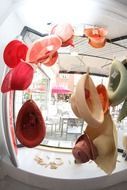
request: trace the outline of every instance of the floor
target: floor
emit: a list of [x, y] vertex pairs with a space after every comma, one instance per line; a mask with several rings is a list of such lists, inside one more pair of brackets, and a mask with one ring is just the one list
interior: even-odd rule
[[[44, 190], [46, 189], [42, 189], [26, 185], [27, 184], [20, 183], [20, 182], [13, 179], [7, 176], [2, 180], [0, 182], [0, 190]], [[127, 182], [123, 182], [125, 183], [121, 183], [117, 185], [103, 189], [104, 190], [122, 190], [120, 189], [125, 190], [127, 189]]]

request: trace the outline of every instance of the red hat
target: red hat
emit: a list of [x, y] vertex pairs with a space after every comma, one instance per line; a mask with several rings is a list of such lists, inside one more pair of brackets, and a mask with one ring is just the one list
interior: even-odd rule
[[19, 111], [16, 122], [16, 130], [15, 128], [16, 135], [19, 141], [25, 146], [31, 148], [36, 146], [40, 144], [43, 139], [44, 139], [46, 131], [45, 123], [42, 115], [41, 112], [36, 104], [33, 100], [29, 100], [25, 102]]
[[76, 143], [73, 149], [72, 150], [73, 155], [75, 158], [76, 162], [85, 163], [89, 161], [90, 160], [95, 160], [98, 155], [97, 150], [95, 146], [92, 141], [86, 133], [84, 133], [84, 134], [80, 136], [76, 142]]
[[44, 60], [51, 56], [61, 47], [62, 43], [61, 39], [58, 36], [54, 35], [49, 35], [51, 36], [47, 36], [40, 38], [41, 39], [35, 41], [28, 50], [26, 58], [27, 62], [34, 63], [34, 64], [43, 63]]
[[69, 23], [63, 23], [65, 24], [61, 24], [53, 26], [51, 30], [51, 34], [54, 34], [60, 37], [62, 41], [62, 47], [69, 46], [67, 45], [71, 45], [73, 46], [74, 29], [73, 28]]
[[1, 87], [1, 91], [4, 93], [9, 91], [12, 90], [23, 90], [28, 88], [31, 83], [33, 78], [34, 70], [30, 65], [23, 61], [20, 61], [18, 65], [14, 68], [10, 70], [7, 74], [4, 79]]
[[26, 56], [26, 55], [28, 48], [25, 44], [18, 40], [14, 40], [12, 41], [5, 47], [4, 51], [3, 56], [5, 63], [8, 67], [12, 68], [16, 67], [19, 62], [22, 58], [22, 60], [25, 60]]

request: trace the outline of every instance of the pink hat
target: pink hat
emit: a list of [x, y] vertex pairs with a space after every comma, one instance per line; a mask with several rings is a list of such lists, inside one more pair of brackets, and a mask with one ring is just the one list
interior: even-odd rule
[[49, 56], [42, 61], [43, 64], [47, 66], [51, 66], [54, 65], [58, 58], [58, 52], [56, 51], [55, 53]]
[[73, 28], [70, 24], [66, 23], [59, 25], [52, 26], [54, 27], [51, 29], [51, 34], [55, 34], [61, 38], [62, 42], [62, 47], [69, 46], [67, 45], [71, 45], [73, 46], [74, 29]]
[[16, 128], [15, 132], [18, 139], [24, 146], [31, 148], [36, 146], [40, 144], [44, 138], [45, 137], [46, 129], [44, 120], [42, 115], [41, 112], [36, 104], [33, 100], [27, 100], [29, 101], [25, 102], [19, 111], [16, 122]]
[[35, 41], [28, 50], [27, 54], [26, 59], [27, 62], [36, 64], [41, 63], [51, 56], [51, 58], [53, 54], [61, 47], [62, 43], [61, 39], [58, 36], [54, 35], [49, 35], [51, 36], [47, 36], [40, 38], [41, 39]]
[[23, 61], [20, 61], [18, 65], [14, 68], [10, 70], [7, 74], [4, 79], [1, 87], [1, 91], [4, 93], [9, 91], [12, 90], [22, 90], [27, 89], [30, 84], [31, 84], [33, 77], [34, 71], [32, 67], [30, 65]]
[[25, 60], [26, 56], [26, 55], [28, 48], [25, 44], [18, 40], [14, 40], [12, 41], [5, 47], [4, 51], [3, 56], [5, 63], [8, 67], [12, 68], [16, 67], [18, 63], [19, 63], [21, 59], [24, 60]]

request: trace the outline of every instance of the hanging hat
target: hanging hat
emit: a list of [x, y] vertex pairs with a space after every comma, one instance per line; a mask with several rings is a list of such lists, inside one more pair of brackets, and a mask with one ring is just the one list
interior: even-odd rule
[[43, 64], [47, 66], [51, 66], [55, 64], [58, 58], [58, 52], [55, 52], [55, 53], [49, 56], [47, 57], [49, 58], [44, 59], [42, 62]]
[[14, 68], [9, 71], [6, 75], [2, 83], [1, 90], [3, 93], [13, 90], [24, 90], [28, 88], [32, 81], [34, 72], [33, 68], [28, 64], [26, 62], [22, 61], [20, 61], [18, 65]]
[[110, 105], [115, 106], [121, 103], [127, 96], [127, 86], [126, 82], [127, 78], [127, 70], [125, 65], [123, 64], [127, 64], [127, 61], [125, 60], [121, 62], [117, 60], [114, 60], [112, 63], [109, 77], [108, 88], [108, 93], [110, 104]]
[[33, 100], [29, 100], [25, 102], [19, 111], [16, 122], [16, 127], [15, 131], [17, 139], [25, 146], [31, 148], [36, 146], [40, 144], [41, 143], [45, 136], [46, 130], [45, 123], [42, 115], [41, 112], [36, 104]]
[[20, 60], [24, 60], [26, 59], [26, 55], [28, 48], [25, 44], [18, 40], [14, 40], [12, 41], [5, 47], [4, 51], [3, 56], [5, 63], [8, 67], [13, 68], [17, 66], [20, 61]]
[[97, 48], [101, 48], [105, 46], [106, 42], [106, 41], [105, 37], [100, 37], [92, 38], [93, 37], [89, 38], [89, 41], [88, 42], [92, 47]]
[[92, 38], [101, 37], [105, 37], [108, 33], [107, 29], [100, 27], [92, 27], [90, 28], [85, 28], [85, 31], [84, 29], [85, 36]]
[[99, 27], [101, 28], [97, 27], [90, 27], [92, 28], [87, 28], [84, 30], [85, 36], [89, 38], [89, 41], [88, 42], [92, 47], [97, 48], [101, 48], [105, 46], [106, 40], [106, 36], [108, 32], [105, 28]]
[[[91, 78], [88, 73], [86, 74], [84, 74], [79, 81], [76, 87], [75, 93], [73, 94], [73, 98], [71, 101], [72, 109], [75, 114], [76, 115], [80, 118], [84, 120], [93, 127], [95, 127], [102, 123], [104, 119], [104, 115], [103, 110], [100, 99], [95, 86]], [[77, 114], [78, 112], [78, 116]]]
[[85, 163], [89, 161], [90, 160], [95, 160], [98, 155], [97, 150], [95, 146], [92, 141], [86, 133], [85, 133], [79, 137], [75, 144], [74, 148], [72, 149], [72, 153], [75, 158], [75, 161], [78, 163]]
[[54, 52], [55, 54], [57, 50], [61, 47], [62, 43], [61, 39], [56, 35], [49, 35], [51, 36], [46, 36], [39, 39], [32, 43], [31, 47], [29, 48], [27, 53], [26, 60], [27, 62], [36, 64], [45, 62], [45, 60], [54, 55]]
[[106, 113], [108, 111], [109, 107], [109, 100], [106, 88], [105, 87], [103, 84], [101, 84], [96, 87], [96, 88], [100, 98], [100, 102], [101, 101], [104, 113]]
[[92, 127], [93, 126], [88, 125], [85, 131], [85, 133], [87, 133], [89, 137], [93, 142], [94, 145], [96, 146], [98, 154], [97, 158], [94, 160], [97, 165], [103, 170], [107, 173], [110, 174], [111, 174], [113, 170], [114, 170], [116, 166], [117, 152], [117, 133], [116, 128], [111, 117], [110, 113], [108, 111], [104, 116], [104, 121], [102, 125], [100, 125], [96, 128]]
[[62, 41], [62, 47], [65, 47], [69, 45], [73, 46], [74, 29], [73, 28], [69, 23], [63, 23], [65, 24], [61, 24], [53, 26], [53, 28], [51, 30], [51, 34], [54, 34], [60, 37]]

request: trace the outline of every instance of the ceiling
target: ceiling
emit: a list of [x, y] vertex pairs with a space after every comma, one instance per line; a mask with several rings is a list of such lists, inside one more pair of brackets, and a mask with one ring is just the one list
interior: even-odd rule
[[[18, 16], [22, 21], [26, 25], [42, 34], [36, 35], [29, 31], [26, 35], [25, 40], [28, 44], [38, 38], [43, 34], [48, 33], [50, 29], [52, 24], [66, 21], [70, 22], [73, 26], [75, 30], [76, 35], [74, 41], [75, 46], [73, 49], [72, 47], [60, 48], [59, 52], [59, 56], [58, 60], [56, 64], [59, 68], [60, 72], [67, 72], [71, 73], [78, 72], [82, 73], [86, 72], [89, 68], [90, 73], [99, 74], [108, 76], [112, 60], [115, 58], [121, 60], [126, 58], [127, 54], [127, 3], [123, 0], [92, 0], [86, 1], [82, 0], [74, 1], [72, 5], [72, 1], [66, 1], [66, 0], [61, 3], [56, 0], [52, 1], [48, 0], [45, 3], [41, 4], [42, 1], [38, 1], [38, 4], [34, 1], [25, 0], [27, 1], [20, 0], [21, 4], [17, 5], [16, 12]], [[89, 25], [105, 27], [108, 31], [107, 40], [105, 47], [97, 49], [90, 46], [86, 37], [81, 37], [84, 28]], [[50, 25], [46, 23], [51, 23]], [[31, 8], [27, 8], [30, 6]], [[24, 3], [27, 2], [27, 4]], [[33, 7], [32, 5], [33, 1]]]

